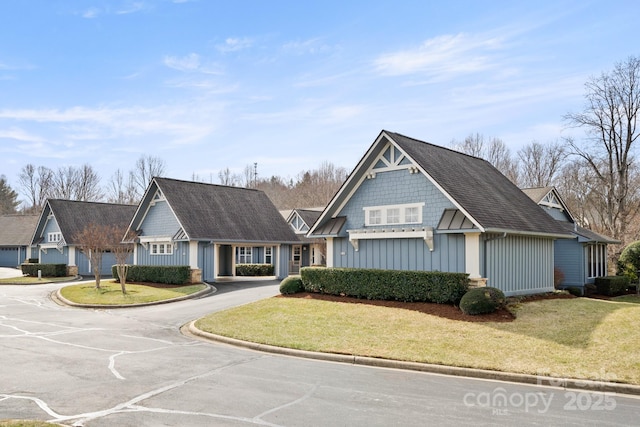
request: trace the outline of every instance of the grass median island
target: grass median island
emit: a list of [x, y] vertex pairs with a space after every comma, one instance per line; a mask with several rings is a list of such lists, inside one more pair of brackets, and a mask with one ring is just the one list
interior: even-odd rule
[[517, 318], [511, 322], [490, 322], [482, 323], [454, 320], [405, 309], [300, 298], [275, 297], [206, 316], [196, 322], [196, 327], [207, 332], [263, 344], [314, 351], [365, 356], [521, 373], [640, 384], [640, 348], [637, 344], [637, 328], [640, 323], [640, 305], [583, 298], [532, 301], [512, 306]]
[[66, 299], [72, 302], [80, 304], [115, 305], [122, 305], [155, 302], [176, 298], [193, 294], [205, 289], [208, 285], [202, 284], [175, 286], [144, 284], [126, 284], [127, 295], [122, 293], [119, 282], [108, 280], [106, 281], [102, 280], [100, 289], [95, 289], [95, 282], [86, 283], [64, 287], [60, 290], [60, 294]]

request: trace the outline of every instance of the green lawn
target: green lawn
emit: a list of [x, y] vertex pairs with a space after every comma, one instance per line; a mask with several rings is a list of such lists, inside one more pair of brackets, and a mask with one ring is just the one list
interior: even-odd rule
[[71, 281], [75, 279], [75, 276], [61, 277], [43, 277], [39, 280], [37, 277], [25, 276], [20, 277], [16, 277], [12, 278], [0, 279], [0, 284], [20, 284], [25, 285], [50, 283]]
[[202, 330], [239, 339], [278, 346], [315, 351], [366, 356], [522, 373], [640, 384], [640, 347], [637, 339], [640, 322], [640, 305], [583, 298], [542, 300], [522, 303], [512, 308], [517, 318], [512, 322], [500, 323], [488, 322], [479, 323], [451, 320], [414, 311], [394, 308], [297, 298], [272, 298], [210, 315], [197, 321], [196, 326]]
[[123, 294], [119, 283], [112, 280], [102, 280], [100, 289], [95, 289], [95, 282], [86, 283], [64, 287], [60, 291], [61, 295], [69, 301], [81, 304], [121, 305], [145, 303], [161, 301], [193, 294], [206, 288], [205, 284], [188, 285], [173, 287], [162, 287], [149, 285], [133, 284], [127, 284], [126, 289], [127, 293]]
[[17, 420], [0, 420], [0, 427], [50, 427], [55, 426], [60, 424], [53, 424], [41, 421]]

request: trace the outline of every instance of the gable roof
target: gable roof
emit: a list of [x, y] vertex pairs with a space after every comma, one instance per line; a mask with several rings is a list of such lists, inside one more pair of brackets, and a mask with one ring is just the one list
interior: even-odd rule
[[38, 220], [38, 215], [4, 215], [0, 216], [0, 246], [29, 246]]
[[567, 214], [570, 220], [566, 221], [557, 220], [565, 230], [567, 232], [577, 236], [580, 242], [594, 242], [612, 244], [618, 244], [622, 242], [577, 225], [573, 216], [568, 209], [564, 201], [557, 190], [554, 186], [549, 186], [545, 187], [527, 188], [521, 190], [537, 204], [541, 204], [548, 194], [552, 193]]
[[568, 237], [565, 230], [541, 208], [507, 178], [488, 162], [482, 159], [392, 132], [383, 130], [338, 192], [310, 233], [311, 234], [331, 217], [338, 214], [337, 210], [349, 195], [357, 186], [377, 155], [389, 143], [398, 148], [481, 232], [509, 232], [525, 234], [548, 235], [558, 237]]
[[88, 225], [92, 223], [114, 225], [126, 227], [131, 219], [136, 210], [136, 206], [96, 202], [91, 202], [57, 199], [48, 199], [38, 222], [37, 228], [32, 241], [36, 244], [44, 229], [49, 214], [53, 214], [64, 239], [67, 245], [75, 245], [75, 236], [79, 233]]
[[137, 228], [143, 219], [142, 205], [149, 199], [148, 195], [156, 189], [160, 190], [175, 216], [188, 240], [210, 240], [236, 242], [294, 242], [298, 240], [293, 231], [264, 192], [258, 190], [157, 177], [152, 181], [130, 227]]
[[[291, 227], [293, 219], [297, 216], [305, 223], [309, 230], [322, 213], [323, 208], [297, 208], [290, 211], [286, 217], [286, 221]], [[294, 232], [300, 241], [308, 243], [316, 239], [306, 237], [306, 233], [304, 234], [299, 234]]]

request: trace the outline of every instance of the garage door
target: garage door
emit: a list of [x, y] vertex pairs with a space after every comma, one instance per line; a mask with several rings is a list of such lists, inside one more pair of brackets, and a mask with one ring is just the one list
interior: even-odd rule
[[14, 267], [19, 266], [20, 262], [18, 258], [19, 256], [19, 249], [14, 247], [15, 248], [5, 247], [0, 247], [0, 267]]

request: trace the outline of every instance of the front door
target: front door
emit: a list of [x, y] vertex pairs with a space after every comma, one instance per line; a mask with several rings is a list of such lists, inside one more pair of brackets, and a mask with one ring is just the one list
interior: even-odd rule
[[299, 274], [302, 260], [302, 245], [294, 245], [292, 248], [292, 256], [290, 264], [290, 274]]

